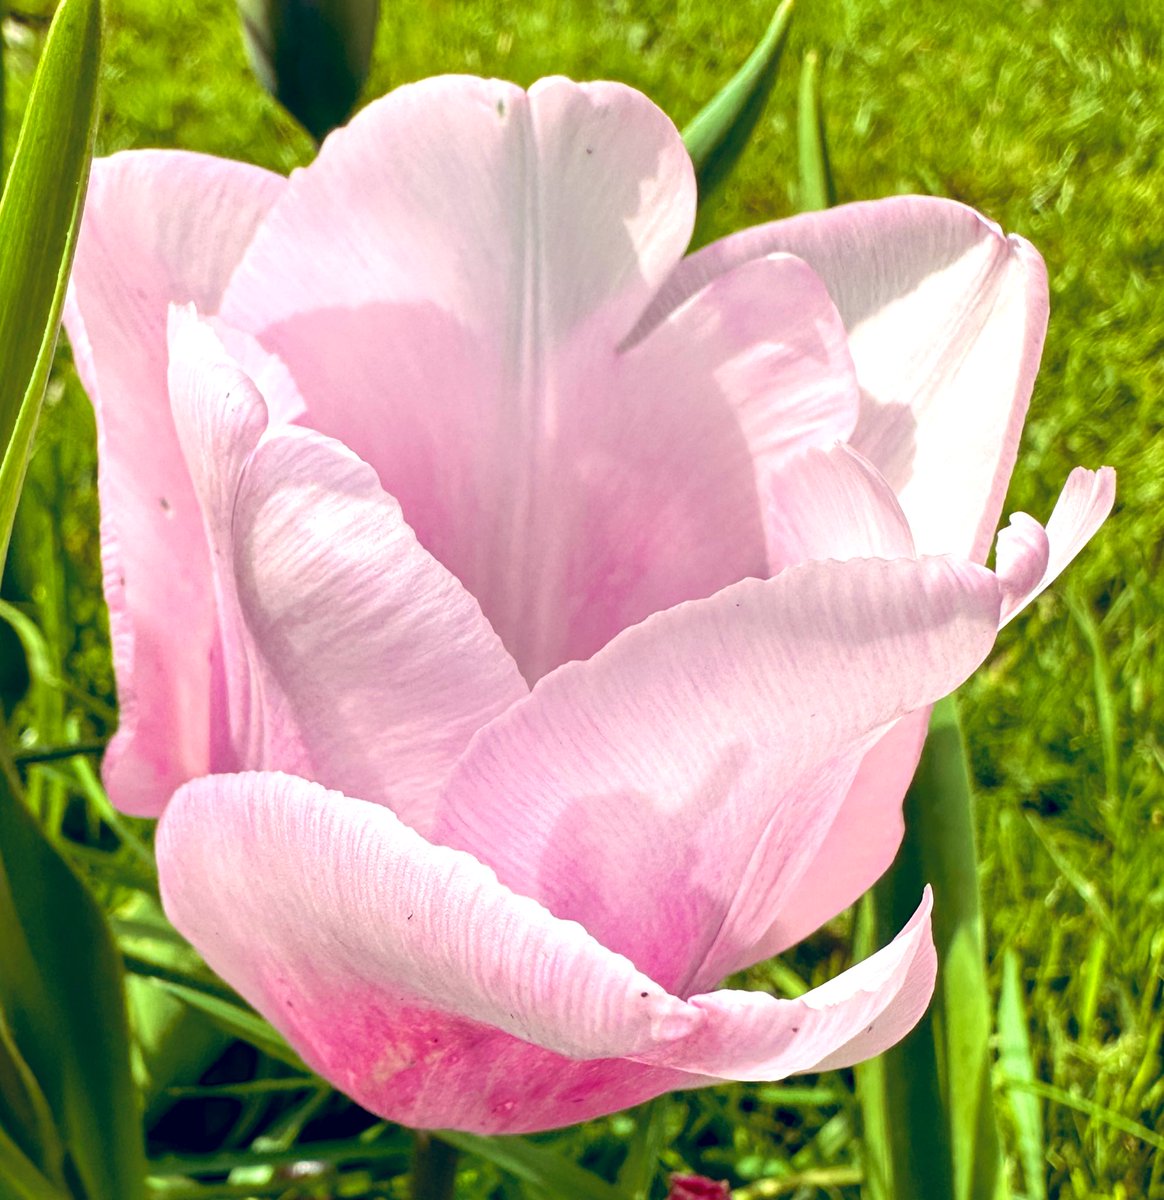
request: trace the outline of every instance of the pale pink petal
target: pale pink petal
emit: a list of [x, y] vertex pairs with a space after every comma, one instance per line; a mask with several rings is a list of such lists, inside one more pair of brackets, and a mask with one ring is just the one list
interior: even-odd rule
[[220, 734], [209, 717], [217, 649], [213, 584], [201, 517], [171, 418], [166, 375], [166, 325], [168, 304], [191, 301], [212, 310], [256, 226], [283, 188], [285, 180], [253, 167], [180, 152], [141, 151], [94, 162], [65, 317], [79, 373], [96, 407], [98, 427], [103, 565], [122, 722], [105, 758], [104, 775], [112, 800], [125, 811], [156, 816], [178, 783], [213, 768], [212, 743]]
[[999, 518], [1041, 350], [1048, 310], [1045, 268], [1037, 253], [1023, 238], [1003, 236], [998, 227], [962, 204], [930, 197], [895, 197], [843, 206], [750, 229], [717, 242], [682, 262], [643, 321], [646, 327], [715, 277], [743, 262], [781, 250], [800, 256], [822, 277], [850, 332], [850, 345], [863, 393], [862, 415], [853, 443], [885, 476], [899, 496], [921, 553], [953, 553], [984, 561]]
[[[1108, 466], [1095, 471], [1080, 467], [1071, 472], [1045, 528], [1045, 556], [1036, 530], [1043, 532], [1035, 521], [1025, 514], [1014, 514], [1010, 529], [1000, 531], [997, 552], [997, 568], [1007, 590], [1001, 620], [1005, 624], [1050, 585], [1073, 560], [1110, 514], [1115, 498], [1116, 472]], [[1023, 538], [1025, 555], [1019, 549], [1018, 537]], [[1032, 540], [1038, 548], [1037, 553], [1027, 549]], [[1045, 563], [1042, 572], [1036, 570], [1041, 562]], [[1012, 533], [1016, 525], [1020, 533]]]
[[814, 863], [864, 754], [890, 723], [953, 689], [985, 657], [993, 641], [1000, 599], [993, 574], [962, 561], [928, 560], [807, 563], [766, 581], [751, 580], [655, 616], [621, 635], [589, 661], [561, 667], [477, 736], [451, 778], [433, 836], [487, 860], [509, 887], [539, 899], [558, 916], [582, 920], [594, 935], [678, 994], [710, 986], [748, 958]]
[[790, 460], [771, 479], [766, 496], [765, 524], [771, 569], [774, 573], [799, 562], [826, 559], [842, 560], [859, 557], [914, 558], [914, 545], [909, 525], [891, 488], [871, 464], [847, 445], [835, 445], [826, 450], [810, 449]]
[[200, 779], [181, 788], [159, 825], [157, 847], [163, 899], [169, 916], [212, 966], [282, 1032], [310, 1066], [375, 1113], [415, 1127], [510, 1132], [550, 1128], [626, 1107], [670, 1089], [707, 1085], [723, 1078], [779, 1078], [791, 1071], [838, 1065], [878, 1052], [906, 1031], [923, 1009], [933, 983], [933, 955], [928, 933], [928, 896], [917, 916], [889, 948], [795, 1002], [732, 991], [680, 1001], [573, 922], [558, 920], [533, 900], [513, 894], [470, 855], [430, 844], [386, 810], [285, 775], [251, 774]]
[[294, 428], [270, 433], [253, 454], [233, 505], [233, 570], [253, 651], [278, 689], [310, 755], [314, 779], [393, 808], [399, 816], [423, 831], [443, 780], [475, 731], [528, 691], [514, 663], [465, 588], [419, 545], [394, 500], [381, 489], [374, 471], [344, 447], [319, 435]]
[[797, 944], [860, 898], [887, 870], [895, 858], [904, 833], [903, 801], [920, 758], [930, 719], [930, 705], [900, 719], [865, 755], [855, 777], [814, 862], [809, 865], [794, 893], [781, 908], [770, 928], [748, 954], [749, 963], [767, 960]]
[[494, 590], [480, 598], [531, 680], [569, 659], [589, 657], [620, 631], [684, 600], [706, 597], [743, 577], [768, 575], [756, 489], [797, 449], [847, 436], [856, 417], [856, 387], [841, 325], [819, 280], [797, 259], [779, 256], [752, 263], [717, 280], [655, 328], [648, 338], [618, 355], [603, 357], [587, 352], [571, 373], [587, 385], [576, 406], [562, 412], [553, 450], [561, 458], [526, 525], [526, 539], [505, 580], [507, 600]]
[[933, 991], [937, 964], [930, 928], [931, 895], [928, 887], [919, 909], [894, 941], [864, 961], [797, 999], [779, 999], [763, 993], [725, 990], [692, 997], [689, 1003], [707, 1014], [709, 1020], [690, 1035], [640, 1057], [641, 1061], [686, 1070], [698, 1076], [751, 1081], [780, 1079], [791, 1074], [840, 1068], [877, 1055], [900, 1040], [916, 1024], [927, 1007]]
[[995, 570], [1002, 586], [1003, 600], [999, 627], [1006, 624], [1018, 611], [1046, 573], [1050, 551], [1050, 544], [1046, 531], [1035, 519], [1019, 511], [1011, 516], [1009, 525], [998, 533], [996, 543]]
[[[644, 1071], [606, 1063], [571, 1063], [561, 1058], [602, 1059], [639, 1053], [684, 1035], [706, 1019], [571, 922], [558, 920], [533, 900], [515, 895], [469, 855], [430, 844], [383, 807], [355, 800], [288, 775], [254, 774], [200, 779], [179, 790], [158, 828], [157, 852], [166, 913], [215, 971], [269, 1018], [313, 1068], [372, 1110], [410, 1124], [502, 1129], [560, 1124], [655, 1093], [632, 1079]], [[621, 1089], [596, 1092], [594, 1083], [619, 1084]]]
[[740, 421], [760, 392], [774, 398], [767, 414], [744, 422], [775, 453], [804, 437], [847, 436], [855, 416], [854, 382], [839, 322], [821, 286], [801, 264], [764, 265], [713, 288], [648, 342], [620, 355], [618, 346], [687, 243], [695, 206], [691, 165], [671, 122], [643, 97], [619, 85], [548, 81], [527, 93], [498, 82], [446, 78], [403, 88], [369, 107], [325, 144], [316, 163], [294, 177], [232, 281], [222, 312], [279, 354], [305, 397], [311, 425], [341, 440], [374, 467], [423, 545], [466, 585], [530, 681], [564, 660], [590, 655], [622, 627], [659, 608], [711, 593], [742, 576], [767, 574], [749, 445]]
[[598, 314], [624, 335], [686, 248], [695, 216], [694, 174], [678, 133], [665, 114], [634, 90], [615, 83], [576, 84], [563, 78], [543, 80], [528, 93], [502, 81], [449, 76], [407, 85], [368, 105], [351, 123], [328, 138], [312, 166], [296, 173], [236, 273], [222, 309], [224, 318], [255, 333], [318, 309], [380, 303], [431, 305], [499, 344], [515, 379], [525, 373], [527, 356], [538, 357]]
[[[174, 426], [200, 508], [210, 559], [217, 628], [215, 688], [211, 697], [210, 723], [215, 733], [213, 760], [215, 772], [251, 769], [308, 770], [309, 764], [297, 724], [289, 715], [243, 621], [236, 584], [234, 514], [241, 479], [268, 425], [268, 408], [254, 382], [225, 349], [211, 322], [201, 319], [192, 305], [170, 308], [168, 377]], [[265, 364], [263, 351], [255, 346], [245, 348], [258, 377], [277, 383], [282, 379], [277, 363]]]

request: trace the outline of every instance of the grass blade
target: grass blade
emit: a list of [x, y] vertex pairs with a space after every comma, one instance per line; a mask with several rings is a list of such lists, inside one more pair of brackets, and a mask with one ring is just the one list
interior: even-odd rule
[[701, 204], [725, 180], [743, 151], [758, 121], [775, 80], [792, 19], [793, 0], [782, 0], [760, 42], [730, 81], [704, 106], [683, 131], [683, 138], [695, 166]]
[[51, 27], [0, 206], [0, 360], [5, 366], [0, 378], [0, 563], [4, 559], [55, 348], [63, 302], [88, 178], [94, 135], [101, 46], [101, 0], [63, 0]]
[[[1018, 956], [1013, 950], [1008, 950], [1003, 959], [1002, 984], [998, 1010], [999, 1066], [1004, 1077], [1026, 1083], [1034, 1082], [1035, 1077]], [[1043, 1123], [1038, 1097], [1030, 1092], [1009, 1086], [1007, 1096], [1014, 1125], [1027, 1200], [1046, 1200], [1046, 1191]]]
[[493, 1163], [502, 1170], [523, 1182], [554, 1196], [569, 1197], [573, 1200], [625, 1200], [623, 1193], [597, 1176], [558, 1154], [553, 1150], [518, 1137], [486, 1137], [450, 1131], [442, 1131], [433, 1135], [463, 1152], [476, 1155]]

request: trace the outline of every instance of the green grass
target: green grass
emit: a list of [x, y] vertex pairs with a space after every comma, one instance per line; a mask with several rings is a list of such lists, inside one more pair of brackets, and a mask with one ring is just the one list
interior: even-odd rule
[[[965, 690], [963, 711], [979, 793], [984, 898], [997, 994], [1004, 951], [1014, 951], [1036, 1080], [1011, 1088], [999, 1078], [999, 1107], [1021, 1195], [1020, 1136], [1038, 1114], [1046, 1130], [1046, 1194], [1070, 1200], [1164, 1198], [1164, 1155], [1138, 1133], [1164, 1130], [1164, 708], [1160, 618], [1164, 611], [1164, 403], [1164, 13], [1141, 0], [964, 1], [800, 0], [782, 78], [739, 171], [708, 208], [700, 238], [792, 212], [797, 205], [796, 74], [803, 53], [818, 49], [831, 158], [840, 200], [917, 190], [961, 198], [1034, 241], [1048, 260], [1054, 301], [1050, 334], [1010, 502], [1043, 518], [1072, 465], [1110, 463], [1121, 471], [1118, 508], [1101, 534], [1057, 586], [1003, 634], [992, 660]], [[770, 14], [753, 0], [724, 11], [714, 2], [506, 3], [386, 3], [370, 95], [430, 73], [465, 70], [528, 82], [546, 73], [619, 78], [641, 87], [683, 124], [745, 56]], [[231, 5], [219, 0], [109, 0], [110, 49], [100, 149], [174, 144], [253, 160], [282, 171], [310, 158], [311, 144], [248, 75]], [[99, 603], [91, 418], [75, 384], [62, 374], [44, 425], [10, 583], [44, 631], [55, 670], [94, 697], [113, 696]], [[858, 1113], [845, 1075], [768, 1088], [725, 1088], [667, 1102], [662, 1113], [667, 1164], [695, 1166], [744, 1186], [765, 1176], [793, 1176], [788, 1191], [744, 1187], [744, 1196], [857, 1197], [861, 1162]], [[58, 691], [40, 688], [20, 713], [30, 739], [48, 744], [102, 733], [101, 719]], [[85, 809], [70, 799], [83, 784], [74, 766], [53, 764], [31, 770], [34, 800], [76, 839]], [[623, 1116], [556, 1138], [589, 1166], [611, 1175], [632, 1125]], [[813, 981], [845, 965], [847, 938], [841, 921], [780, 967]], [[20, 109], [39, 26], [8, 21], [5, 30], [15, 77], [7, 98], [10, 114]], [[245, 1149], [271, 1115], [252, 1097], [222, 1132], [223, 1144]], [[465, 1196], [502, 1195], [497, 1169], [476, 1159], [461, 1179]], [[399, 1195], [368, 1182], [366, 1195]]]

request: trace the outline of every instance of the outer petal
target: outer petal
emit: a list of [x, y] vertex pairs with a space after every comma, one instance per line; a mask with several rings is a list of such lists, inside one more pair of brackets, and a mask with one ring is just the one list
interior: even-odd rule
[[1001, 620], [1005, 624], [1050, 585], [1071, 562], [1107, 518], [1114, 504], [1116, 473], [1110, 466], [1093, 471], [1080, 467], [1071, 472], [1044, 531], [1026, 514], [1014, 514], [1011, 527], [1000, 532], [997, 551], [997, 568], [1007, 588]]
[[779, 999], [763, 993], [723, 990], [691, 998], [690, 1004], [706, 1013], [709, 1019], [689, 1036], [653, 1051], [646, 1059], [653, 1063], [718, 1078], [740, 1080], [770, 1080], [805, 1072], [839, 1068], [875, 1056], [896, 1043], [916, 1024], [927, 1007], [933, 991], [937, 962], [930, 929], [931, 894], [927, 887], [921, 906], [894, 941], [856, 966], [795, 1000]]
[[795, 1002], [730, 991], [678, 1001], [571, 922], [556, 919], [533, 901], [513, 894], [471, 856], [427, 843], [385, 810], [280, 774], [199, 779], [181, 790], [160, 824], [157, 843], [163, 896], [168, 914], [214, 968], [278, 1026], [312, 1066], [374, 1112], [414, 1126], [516, 1132], [562, 1125], [629, 1106], [662, 1092], [736, 1078], [776, 1078], [791, 1071], [849, 1062], [881, 1050], [917, 1020], [933, 985], [933, 955], [928, 933], [928, 901], [891, 947]]
[[[504, 1128], [524, 1121], [512, 1096], [520, 1097], [548, 1125], [575, 1119], [561, 1055], [592, 1059], [633, 1054], [684, 1035], [706, 1019], [571, 922], [556, 919], [535, 902], [512, 893], [470, 855], [430, 844], [386, 810], [285, 775], [242, 775], [199, 779], [179, 791], [159, 827], [157, 848], [165, 911], [216, 971], [269, 1017], [313, 1067], [374, 1110], [417, 1124]], [[535, 1076], [552, 1058], [559, 1075], [556, 1086]], [[593, 1104], [586, 1073], [571, 1082]], [[535, 1078], [513, 1075], [528, 1061]]]
[[682, 262], [643, 321], [647, 326], [710, 280], [744, 261], [782, 250], [800, 256], [823, 278], [850, 332], [850, 345], [863, 391], [862, 418], [852, 443], [881, 470], [899, 495], [921, 553], [953, 553], [984, 561], [998, 521], [1042, 347], [1048, 308], [1045, 268], [1036, 251], [1022, 238], [1003, 236], [997, 226], [956, 202], [924, 197], [899, 197], [848, 205], [754, 228], [709, 246]]
[[561, 667], [477, 736], [450, 781], [434, 837], [477, 854], [515, 891], [535, 896], [557, 915], [582, 921], [593, 934], [680, 995], [709, 985], [745, 961], [814, 862], [864, 753], [891, 722], [949, 692], [984, 658], [993, 641], [999, 602], [996, 581], [985, 569], [947, 560], [867, 561], [804, 564], [768, 581], [746, 580], [709, 599], [660, 613], [621, 635], [590, 661]]
[[[210, 325], [181, 310], [172, 321], [170, 376], [176, 426], [203, 513], [217, 587], [231, 743], [226, 769], [264, 768], [314, 772], [317, 778], [393, 807], [410, 822], [422, 823], [440, 785], [475, 730], [527, 692], [515, 666], [469, 594], [416, 542], [395, 501], [381, 490], [374, 472], [343, 447], [314, 433], [286, 427], [266, 431], [267, 411], [253, 382], [227, 354]], [[258, 359], [258, 375], [272, 375]]]
[[158, 814], [177, 784], [214, 766], [213, 742], [222, 734], [210, 721], [216, 636], [213, 586], [201, 517], [171, 419], [166, 376], [166, 321], [168, 303], [191, 301], [212, 309], [256, 226], [284, 186], [284, 179], [252, 167], [187, 153], [146, 151], [121, 154], [94, 164], [65, 317], [79, 373], [97, 407], [103, 563], [122, 722], [106, 756], [103, 775], [116, 805], [141, 816]]
[[425, 547], [465, 583], [530, 681], [567, 659], [589, 656], [621, 628], [688, 598], [705, 596], [748, 574], [767, 574], [751, 452], [773, 460], [804, 441], [848, 437], [856, 417], [855, 381], [840, 322], [822, 286], [802, 263], [764, 261], [722, 279], [625, 354], [617, 348], [686, 245], [695, 206], [690, 163], [672, 123], [644, 98], [618, 85], [548, 81], [527, 94], [497, 82], [445, 78], [401, 89], [370, 107], [326, 143], [315, 165], [296, 175], [236, 274], [223, 305], [224, 317], [252, 331], [290, 365], [316, 428], [338, 437], [374, 466]]

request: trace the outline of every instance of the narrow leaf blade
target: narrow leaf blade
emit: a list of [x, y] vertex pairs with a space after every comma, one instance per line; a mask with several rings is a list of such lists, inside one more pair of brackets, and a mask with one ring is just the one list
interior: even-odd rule
[[726, 179], [745, 147], [763, 111], [764, 105], [774, 83], [791, 24], [794, 0], [782, 0], [760, 42], [739, 70], [683, 130], [683, 138], [696, 170], [701, 203]]
[[5, 365], [0, 377], [0, 562], [4, 557], [55, 346], [92, 154], [101, 45], [101, 0], [63, 0], [50, 29], [0, 207], [0, 361]]
[[520, 1137], [486, 1137], [451, 1131], [441, 1131], [437, 1137], [465, 1153], [474, 1154], [491, 1162], [502, 1170], [529, 1185], [554, 1196], [569, 1197], [573, 1200], [625, 1200], [623, 1193], [597, 1176], [544, 1146], [537, 1145]]

